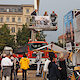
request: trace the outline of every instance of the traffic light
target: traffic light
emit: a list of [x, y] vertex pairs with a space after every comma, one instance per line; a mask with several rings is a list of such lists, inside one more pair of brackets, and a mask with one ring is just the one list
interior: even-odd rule
[[50, 15], [51, 22], [51, 26], [56, 26], [57, 24], [57, 14], [55, 14], [54, 10]]

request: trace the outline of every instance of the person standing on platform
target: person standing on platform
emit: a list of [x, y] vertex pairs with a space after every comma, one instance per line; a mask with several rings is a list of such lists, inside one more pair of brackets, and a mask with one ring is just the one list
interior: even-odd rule
[[2, 73], [3, 71], [2, 80], [6, 80], [4, 79], [9, 80], [10, 80], [11, 70], [11, 66], [13, 65], [13, 61], [12, 63], [10, 58], [9, 60], [10, 54], [6, 54], [6, 57], [2, 59], [1, 63]]
[[28, 67], [29, 69], [29, 64], [30, 62], [26, 55], [24, 53], [23, 56], [20, 60], [20, 65], [23, 72], [22, 78], [23, 76], [22, 80], [27, 80], [27, 73], [26, 75], [27, 71]]

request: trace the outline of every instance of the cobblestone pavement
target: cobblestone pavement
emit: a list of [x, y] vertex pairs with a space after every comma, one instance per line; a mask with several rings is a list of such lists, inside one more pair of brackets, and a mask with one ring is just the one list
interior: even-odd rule
[[[28, 70], [27, 73], [27, 80], [43, 80], [43, 78], [41, 77], [36, 77], [36, 70]], [[21, 80], [22, 80], [22, 74], [21, 70], [18, 74], [18, 79]], [[0, 80], [1, 80], [1, 70], [0, 72]]]
[[[40, 77], [36, 77], [36, 70], [28, 70], [27, 73], [27, 80], [42, 80], [44, 79]], [[18, 76], [19, 80], [22, 80], [22, 73], [18, 73]]]

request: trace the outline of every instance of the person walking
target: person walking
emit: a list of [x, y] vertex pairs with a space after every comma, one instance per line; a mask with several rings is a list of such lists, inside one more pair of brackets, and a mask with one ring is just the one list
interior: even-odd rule
[[67, 80], [67, 69], [66, 71], [67, 67], [66, 69], [66, 64], [63, 53], [60, 53], [59, 60], [59, 67], [61, 68], [60, 73], [61, 75], [61, 79], [59, 80]]
[[60, 73], [58, 69], [58, 67], [55, 63], [55, 60], [56, 56], [55, 55], [51, 55], [50, 57], [50, 61], [51, 61], [48, 66], [48, 71], [49, 69], [48, 74], [48, 79], [51, 80], [56, 80], [60, 79]]
[[23, 56], [20, 60], [20, 65], [23, 72], [22, 78], [23, 76], [22, 80], [27, 80], [27, 74], [26, 74], [28, 67], [29, 69], [29, 64], [30, 62], [26, 55], [24, 53]]
[[40, 76], [39, 70], [40, 68], [41, 60], [42, 56], [42, 52], [38, 51], [37, 54], [36, 60], [37, 66], [37, 71], [36, 75], [37, 77]]
[[48, 71], [48, 66], [51, 61], [50, 59], [51, 55], [52, 57], [54, 54], [57, 59], [57, 55], [52, 51], [53, 52], [49, 52], [49, 56], [47, 60], [45, 62], [44, 67], [45, 77], [44, 75], [44, 80], [49, 80], [47, 78], [49, 74]]
[[48, 66], [50, 62], [51, 62], [49, 56], [48, 58], [45, 62], [43, 72], [44, 70], [44, 80], [47, 80], [48, 70]]
[[14, 70], [14, 59], [13, 55], [10, 56], [11, 62], [13, 62], [13, 65], [11, 67], [11, 76], [10, 80], [13, 80], [13, 76]]
[[14, 75], [16, 79], [13, 79], [16, 80], [17, 79], [18, 80], [18, 75], [17, 77], [18, 70], [20, 66], [19, 67], [19, 62], [18, 55], [16, 55], [14, 64], [14, 68], [15, 72], [14, 70]]
[[11, 59], [12, 62], [13, 60], [13, 64], [11, 72], [11, 76], [11, 80], [13, 80], [12, 77], [13, 74], [12, 73], [14, 73], [14, 80], [18, 80], [17, 76], [17, 72], [19, 67], [19, 62], [16, 56], [15, 58], [12, 54]]
[[10, 58], [9, 60], [10, 54], [6, 54], [6, 57], [2, 59], [1, 63], [2, 73], [3, 71], [2, 80], [10, 80], [11, 70], [11, 66], [13, 65], [13, 61], [12, 63]]

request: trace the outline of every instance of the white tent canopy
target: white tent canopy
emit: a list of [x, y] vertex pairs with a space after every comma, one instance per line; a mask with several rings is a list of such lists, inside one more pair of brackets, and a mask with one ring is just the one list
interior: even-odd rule
[[[51, 49], [55, 51], [62, 52], [70, 52], [54, 44], [50, 44], [45, 46], [35, 49], [38, 50], [48, 47], [47, 48]], [[53, 45], [52, 49], [51, 46], [51, 45]]]
[[4, 49], [5, 51], [9, 51], [13, 50], [12, 47], [5, 46]]
[[58, 46], [53, 43], [48, 45], [35, 49], [36, 51], [39, 50], [44, 49], [42, 48], [47, 48], [52, 49], [52, 50], [57, 52], [58, 53], [63, 53], [64, 54], [64, 58], [67, 58], [68, 57], [68, 53], [70, 53], [70, 52]]

